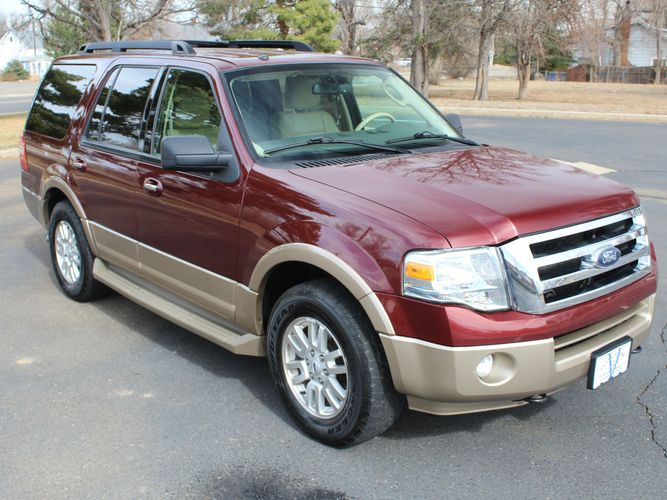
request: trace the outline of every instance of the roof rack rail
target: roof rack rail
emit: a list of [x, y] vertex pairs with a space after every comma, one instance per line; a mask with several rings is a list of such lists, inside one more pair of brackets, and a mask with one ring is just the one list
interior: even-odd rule
[[229, 48], [274, 48], [299, 51], [304, 52], [314, 52], [315, 50], [312, 46], [302, 41], [286, 40], [236, 40], [227, 42]]
[[90, 54], [96, 52], [126, 52], [132, 50], [169, 50], [175, 55], [195, 54], [194, 48], [270, 48], [308, 52], [313, 52], [314, 48], [305, 42], [288, 40], [244, 40], [222, 41], [194, 40], [148, 40], [146, 41], [123, 41], [95, 42], [84, 44], [79, 48], [78, 53], [83, 54]]
[[175, 54], [195, 54], [193, 46], [189, 43], [185, 41], [169, 40], [150, 40], [148, 41], [124, 41], [96, 42], [84, 44], [79, 48], [78, 53], [84, 53], [89, 54], [98, 51], [121, 52], [126, 52], [130, 50], [168, 50]]

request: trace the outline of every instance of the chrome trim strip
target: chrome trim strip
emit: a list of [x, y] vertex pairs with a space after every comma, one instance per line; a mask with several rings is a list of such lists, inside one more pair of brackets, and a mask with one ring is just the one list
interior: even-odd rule
[[621, 257], [614, 265], [607, 268], [600, 268], [592, 267], [583, 269], [579, 271], [554, 278], [542, 281], [539, 288], [542, 292], [602, 274], [620, 267], [649, 254], [650, 247], [646, 246], [640, 245], [631, 252]]
[[550, 231], [533, 234], [520, 238], [529, 245], [538, 242], [547, 241], [594, 229], [625, 220], [629, 218], [634, 218], [642, 215], [641, 207], [637, 207], [628, 211], [582, 223], [557, 229]]
[[613, 292], [622, 288], [646, 276], [650, 273], [650, 268], [646, 267], [622, 279], [605, 286], [577, 295], [558, 301], [551, 302], [542, 306], [540, 313], [546, 313], [555, 311], [598, 298]]
[[535, 265], [539, 268], [577, 258], [592, 255], [597, 251], [610, 246], [616, 246], [640, 237], [646, 235], [646, 227], [627, 233], [593, 244], [576, 248], [571, 250], [542, 257], [535, 258]]

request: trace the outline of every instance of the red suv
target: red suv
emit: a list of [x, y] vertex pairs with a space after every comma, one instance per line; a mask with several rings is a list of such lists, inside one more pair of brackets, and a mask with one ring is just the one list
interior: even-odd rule
[[537, 401], [585, 376], [591, 389], [623, 373], [649, 333], [658, 272], [638, 197], [628, 188], [561, 163], [465, 139], [457, 116], [444, 116], [398, 74], [371, 60], [317, 53], [301, 42], [222, 42], [148, 41], [86, 44], [77, 55], [56, 59], [40, 86], [26, 124], [21, 153], [23, 195], [30, 212], [47, 228], [54, 271], [65, 295], [82, 302], [98, 296], [109, 287], [170, 320], [238, 354], [268, 357], [274, 381], [289, 411], [304, 430], [324, 442], [341, 445], [362, 441], [387, 430], [405, 406], [441, 416], [511, 407]]

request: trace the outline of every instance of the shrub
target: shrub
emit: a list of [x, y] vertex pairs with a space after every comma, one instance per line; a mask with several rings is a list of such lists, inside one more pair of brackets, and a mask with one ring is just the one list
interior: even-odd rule
[[9, 62], [6, 66], [2, 73], [3, 80], [10, 81], [22, 80], [27, 79], [29, 75], [27, 71], [19, 60], [15, 59]]

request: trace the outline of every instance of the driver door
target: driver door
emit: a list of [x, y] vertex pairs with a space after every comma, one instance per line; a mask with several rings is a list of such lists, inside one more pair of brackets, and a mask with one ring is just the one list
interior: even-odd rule
[[140, 161], [138, 165], [139, 199], [137, 214], [139, 253], [143, 277], [189, 301], [229, 320], [234, 320], [233, 293], [234, 283], [237, 279], [237, 238], [243, 186], [236, 157], [228, 168], [217, 174], [202, 174], [163, 170], [160, 165], [160, 142], [165, 137], [175, 135], [201, 135], [206, 137], [217, 150], [232, 149], [216, 91], [216, 72], [168, 67], [151, 119], [153, 123], [150, 144], [152, 161]]

